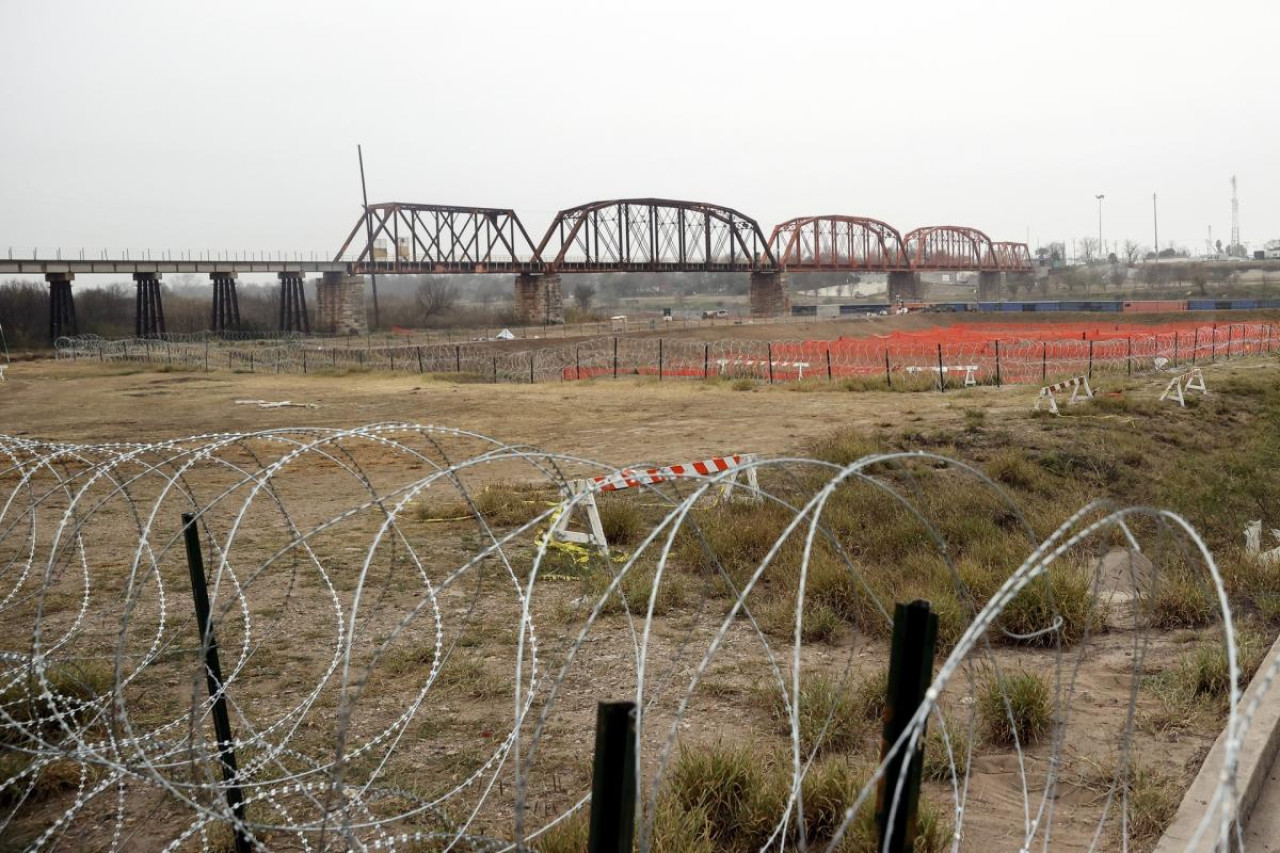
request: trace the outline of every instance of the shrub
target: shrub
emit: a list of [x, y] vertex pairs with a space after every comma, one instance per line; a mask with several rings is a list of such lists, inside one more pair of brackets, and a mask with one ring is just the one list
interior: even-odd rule
[[1034, 744], [1049, 731], [1053, 720], [1052, 702], [1050, 688], [1043, 678], [1033, 673], [1017, 672], [989, 679], [979, 699], [979, 711], [988, 740], [997, 745]]

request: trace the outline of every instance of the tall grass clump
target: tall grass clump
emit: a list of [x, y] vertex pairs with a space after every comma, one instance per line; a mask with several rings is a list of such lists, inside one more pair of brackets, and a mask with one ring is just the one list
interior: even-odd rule
[[1049, 686], [1041, 676], [1028, 672], [1017, 672], [990, 679], [980, 694], [978, 708], [987, 739], [993, 744], [1007, 746], [1017, 743], [1024, 746], [1035, 743], [1050, 731], [1053, 721], [1052, 695]]

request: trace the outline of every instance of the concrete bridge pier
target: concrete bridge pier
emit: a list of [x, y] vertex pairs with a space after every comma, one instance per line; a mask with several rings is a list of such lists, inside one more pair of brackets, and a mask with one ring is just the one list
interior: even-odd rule
[[[326, 272], [316, 284], [317, 330], [321, 332], [342, 335], [365, 335], [368, 331], [368, 321], [365, 302], [363, 277], [340, 272]], [[302, 301], [302, 314], [305, 318], [305, 297]]]
[[888, 272], [888, 298], [891, 303], [899, 301], [919, 301], [924, 296], [919, 273], [912, 271]]
[[74, 279], [74, 273], [67, 272], [63, 273], [46, 273], [46, 279], [50, 288], [50, 317], [49, 336], [51, 343], [63, 336], [73, 336], [77, 334], [77, 325], [71, 283]]
[[157, 337], [165, 333], [165, 323], [162, 304], [161, 289], [161, 274], [150, 272], [133, 273], [136, 287], [135, 336], [141, 338]]
[[211, 330], [217, 333], [239, 330], [241, 323], [236, 286], [237, 273], [228, 271], [217, 271], [209, 273], [214, 287], [212, 310]]
[[790, 309], [788, 278], [784, 272], [751, 272], [750, 276], [749, 297], [749, 306], [751, 317], [769, 317], [786, 315]]
[[303, 272], [299, 271], [285, 271], [277, 274], [280, 281], [280, 301], [279, 330], [285, 332], [300, 332], [309, 334], [309, 320], [306, 303]]
[[978, 276], [978, 282], [977, 295], [978, 301], [991, 302], [1000, 301], [1002, 297], [1002, 288], [1004, 275], [1000, 272], [992, 271], [979, 271]]
[[551, 324], [564, 324], [564, 308], [560, 274], [555, 273], [547, 274], [520, 273], [515, 280], [515, 310], [519, 322], [524, 325]]

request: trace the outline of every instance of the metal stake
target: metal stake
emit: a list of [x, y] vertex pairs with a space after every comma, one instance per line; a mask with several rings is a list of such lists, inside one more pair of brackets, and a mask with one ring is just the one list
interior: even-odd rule
[[[933, 614], [927, 601], [917, 600], [907, 604], [896, 603], [881, 749], [882, 761], [902, 736], [922, 702], [932, 678], [937, 629], [937, 616]], [[877, 793], [876, 822], [880, 853], [905, 853], [914, 849], [925, 737], [922, 730], [914, 750], [900, 749], [888, 762]]]
[[213, 701], [212, 714], [224, 780], [227, 784], [226, 797], [236, 822], [234, 829], [236, 853], [250, 853], [252, 847], [244, 829], [245, 809], [241, 788], [236, 781], [238, 773], [216, 639], [212, 631], [207, 583], [194, 513], [182, 513], [182, 519], [188, 565], [198, 628], [200, 632], [209, 694]]
[[636, 723], [634, 702], [598, 703], [588, 847], [588, 853], [631, 853], [633, 847], [636, 791]]

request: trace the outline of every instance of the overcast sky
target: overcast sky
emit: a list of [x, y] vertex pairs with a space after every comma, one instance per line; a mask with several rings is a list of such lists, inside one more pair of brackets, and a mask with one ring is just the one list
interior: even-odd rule
[[0, 249], [38, 246], [336, 250], [360, 211], [356, 143], [364, 144], [370, 199], [513, 207], [536, 240], [556, 210], [600, 198], [659, 196], [722, 203], [754, 216], [764, 228], [799, 214], [845, 213], [875, 216], [901, 229], [944, 223], [974, 225], [998, 239], [1040, 242], [1097, 235], [1097, 193], [1104, 193], [1105, 239], [1152, 241], [1152, 192], [1159, 192], [1160, 238], [1200, 251], [1209, 225], [1216, 240], [1230, 237], [1230, 175], [1239, 175], [1242, 239], [1257, 246], [1280, 235], [1280, 79], [1274, 51], [1280, 20], [1278, 0], [1051, 2], [652, 2], [241, 2], [0, 0], [0, 116]]

